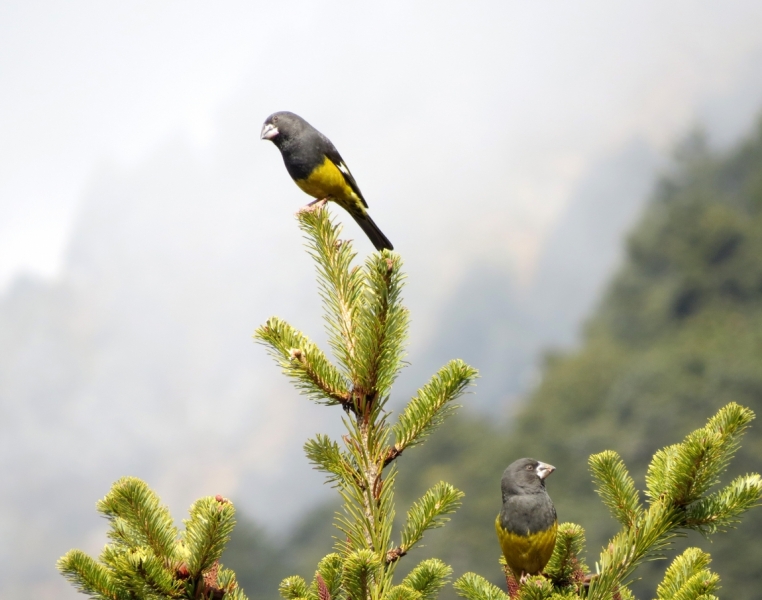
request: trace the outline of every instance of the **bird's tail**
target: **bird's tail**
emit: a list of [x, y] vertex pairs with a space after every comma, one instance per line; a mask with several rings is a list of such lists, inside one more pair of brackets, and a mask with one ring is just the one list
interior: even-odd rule
[[385, 249], [393, 250], [393, 245], [378, 227], [367, 212], [361, 213], [354, 211], [349, 212], [368, 237], [378, 251]]

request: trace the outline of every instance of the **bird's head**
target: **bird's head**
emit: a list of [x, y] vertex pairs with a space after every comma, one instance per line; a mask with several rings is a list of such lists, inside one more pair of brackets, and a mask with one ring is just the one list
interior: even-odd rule
[[530, 458], [522, 458], [511, 463], [505, 471], [502, 478], [502, 486], [503, 496], [514, 494], [524, 494], [539, 493], [544, 490], [545, 480], [556, 469], [552, 465]]
[[277, 147], [290, 139], [302, 129], [307, 124], [304, 120], [296, 114], [286, 111], [281, 111], [272, 114], [264, 122], [261, 133], [261, 139], [272, 141]]

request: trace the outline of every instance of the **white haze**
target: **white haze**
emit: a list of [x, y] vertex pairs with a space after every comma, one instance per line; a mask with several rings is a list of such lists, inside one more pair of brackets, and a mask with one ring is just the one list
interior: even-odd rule
[[[0, 598], [58, 598], [73, 594], [53, 568], [56, 558], [75, 545], [96, 553], [105, 541], [93, 504], [120, 475], [144, 476], [181, 519], [193, 499], [220, 492], [275, 529], [284, 530], [286, 520], [327, 492], [301, 455], [302, 441], [317, 431], [336, 431], [337, 411], [314, 407], [295, 394], [249, 335], [273, 313], [323, 340], [311, 263], [304, 253], [292, 213], [308, 200], [288, 179], [275, 147], [257, 139], [262, 120], [274, 110], [293, 109], [332, 138], [360, 183], [375, 219], [402, 254], [410, 277], [406, 295], [413, 316], [411, 368], [400, 383], [407, 392], [430, 373], [414, 367], [435, 355], [453, 297], [479, 268], [502, 275], [516, 303], [540, 293], [548, 324], [511, 346], [525, 367], [540, 344], [566, 343], [617, 258], [616, 239], [632, 220], [656, 169], [673, 143], [696, 122], [704, 122], [716, 143], [728, 144], [749, 127], [762, 100], [762, 6], [757, 2], [508, 2], [355, 4], [307, 1], [270, 3], [104, 3], [4, 2], [0, 8], [0, 313], [0, 472], [5, 491], [0, 502], [0, 560], [5, 567]], [[601, 244], [575, 244], [610, 192], [610, 206], [597, 224]], [[494, 388], [500, 365], [484, 370], [482, 405], [507, 401]], [[575, 307], [551, 328], [565, 288], [577, 280]], [[359, 230], [342, 212], [334, 211], [363, 255], [372, 249]], [[556, 270], [588, 264], [595, 257], [594, 278], [555, 277]], [[635, 166], [611, 168], [609, 157], [626, 155], [636, 146]], [[488, 356], [489, 344], [478, 339], [462, 353]], [[506, 337], [521, 314], [505, 305]], [[608, 172], [622, 173], [622, 198]]]

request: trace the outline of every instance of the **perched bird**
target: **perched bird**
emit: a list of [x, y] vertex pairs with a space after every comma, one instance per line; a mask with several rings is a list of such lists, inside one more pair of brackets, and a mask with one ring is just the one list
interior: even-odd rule
[[281, 152], [287, 171], [295, 182], [303, 191], [316, 199], [305, 208], [331, 200], [344, 207], [367, 235], [377, 250], [387, 249], [392, 250], [393, 246], [367, 213], [368, 206], [354, 178], [335, 147], [329, 139], [296, 114], [285, 111], [271, 114], [264, 123], [260, 138], [272, 141]]
[[555, 470], [554, 466], [529, 458], [522, 458], [511, 463], [503, 474], [501, 484], [503, 505], [495, 523], [498, 538], [508, 566], [512, 571], [517, 581], [523, 583], [527, 576], [540, 574], [550, 559], [555, 545], [557, 526], [556, 510], [545, 488], [545, 478]]

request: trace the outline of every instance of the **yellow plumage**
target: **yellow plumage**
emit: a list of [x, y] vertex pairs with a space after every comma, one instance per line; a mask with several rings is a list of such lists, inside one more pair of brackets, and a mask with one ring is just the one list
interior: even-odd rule
[[312, 171], [306, 179], [295, 179], [296, 184], [307, 194], [317, 199], [326, 198], [332, 199], [349, 212], [355, 214], [365, 215], [366, 211], [363, 202], [346, 181], [346, 177], [330, 159], [326, 157], [321, 164]]
[[500, 544], [507, 563], [518, 581], [523, 574], [539, 574], [545, 566], [552, 555], [555, 544], [557, 532], [557, 523], [555, 523], [547, 530], [527, 535], [518, 535], [510, 532], [502, 527], [500, 521], [500, 515], [498, 515], [495, 525]]

